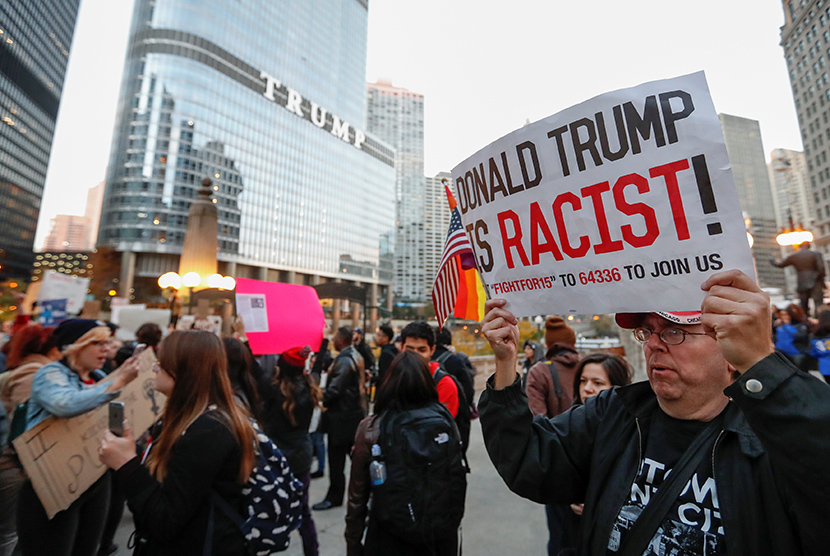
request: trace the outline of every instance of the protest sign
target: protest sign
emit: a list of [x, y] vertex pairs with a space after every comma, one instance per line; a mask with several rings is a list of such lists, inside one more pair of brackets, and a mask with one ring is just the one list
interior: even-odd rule
[[736, 267], [754, 278], [755, 274], [744, 223], [719, 122], [702, 72], [604, 94], [520, 129], [492, 143], [453, 169], [453, 179], [461, 214], [488, 297], [503, 297], [516, 316], [552, 313], [599, 313], [659, 310], [698, 310], [704, 296], [699, 285], [712, 273]]
[[41, 305], [41, 312], [37, 322], [43, 326], [50, 327], [56, 326], [67, 319], [67, 312], [66, 308], [67, 304], [67, 299], [57, 299], [53, 300], [45, 300]]
[[292, 347], [308, 345], [315, 351], [320, 348], [326, 320], [316, 291], [311, 287], [291, 284], [275, 283], [241, 278], [236, 281], [236, 295], [237, 313], [243, 321], [250, 346], [255, 355], [280, 353]]
[[170, 320], [170, 309], [148, 309], [138, 306], [128, 306], [120, 309], [119, 314], [119, 324], [120, 328], [116, 331], [116, 336], [123, 341], [132, 341], [136, 339], [135, 333], [142, 324], [149, 323], [153, 323], [159, 326], [165, 334]]
[[85, 278], [81, 278], [53, 271], [49, 271], [44, 274], [37, 293], [37, 301], [40, 303], [49, 300], [67, 299], [66, 312], [74, 316], [80, 313], [85, 302], [90, 279]]
[[[14, 447], [25, 470], [49, 518], [68, 507], [102, 476], [106, 469], [98, 457], [98, 450], [103, 433], [108, 429], [108, 403], [93, 410], [72, 418], [49, 417], [14, 440]], [[154, 390], [155, 380], [152, 368], [155, 358], [153, 350], [145, 350], [139, 357], [141, 367], [137, 377], [123, 388], [117, 400], [125, 403], [125, 415], [136, 437], [143, 433], [159, 418], [165, 402], [165, 397]]]

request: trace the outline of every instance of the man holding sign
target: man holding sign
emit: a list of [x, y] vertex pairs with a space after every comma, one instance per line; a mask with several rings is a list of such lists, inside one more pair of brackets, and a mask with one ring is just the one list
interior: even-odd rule
[[482, 328], [496, 355], [496, 371], [480, 401], [481, 420], [488, 453], [507, 485], [515, 492], [539, 503], [585, 503], [578, 553], [592, 555], [663, 553], [682, 546], [683, 554], [818, 554], [827, 549], [830, 534], [822, 519], [830, 503], [830, 486], [825, 479], [825, 462], [830, 460], [830, 389], [774, 352], [769, 329], [770, 316], [769, 299], [748, 276], [736, 270], [713, 275], [701, 285], [706, 294], [701, 313], [617, 313], [617, 322], [643, 343], [649, 381], [606, 391], [554, 419], [532, 418], [515, 369], [519, 337], [517, 321], [502, 299], [489, 300]]
[[[825, 479], [825, 462], [830, 460], [830, 389], [774, 352], [770, 331], [770, 300], [750, 277], [754, 270], [722, 134], [703, 72], [604, 94], [509, 134], [473, 155], [453, 170], [464, 226], [470, 237], [481, 277], [490, 297], [481, 328], [495, 352], [496, 370], [480, 400], [481, 422], [488, 453], [507, 485], [516, 493], [543, 504], [585, 503], [577, 553], [594, 556], [662, 554], [697, 555], [820, 554], [830, 545], [830, 531], [822, 521], [830, 502], [830, 484]], [[532, 416], [515, 369], [519, 336], [516, 316], [616, 312], [617, 323], [643, 344], [649, 381], [605, 391], [556, 417]]]

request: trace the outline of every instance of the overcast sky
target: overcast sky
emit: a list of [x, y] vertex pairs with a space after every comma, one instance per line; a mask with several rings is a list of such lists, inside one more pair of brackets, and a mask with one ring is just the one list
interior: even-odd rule
[[[482, 147], [530, 121], [536, 121], [599, 94], [645, 82], [705, 70], [717, 111], [759, 120], [766, 154], [775, 148], [803, 149], [782, 49], [779, 44], [783, 13], [779, 0], [698, 0], [692, 3], [667, 0], [603, 0], [585, 1], [541, 0], [418, 0], [370, 0], [367, 82], [383, 78], [425, 96], [425, 175], [449, 170]], [[87, 190], [105, 178], [133, 0], [82, 0], [47, 178], [36, 243], [40, 247], [55, 214], [83, 214]]]

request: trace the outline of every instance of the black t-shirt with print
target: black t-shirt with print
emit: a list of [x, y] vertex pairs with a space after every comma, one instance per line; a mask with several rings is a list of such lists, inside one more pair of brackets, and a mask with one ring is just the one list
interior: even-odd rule
[[[711, 456], [715, 441], [714, 437], [704, 451], [709, 457], [704, 457], [652, 539], [643, 555], [680, 556], [726, 556], [726, 548], [715, 483]], [[638, 473], [632, 485], [630, 497], [618, 514], [608, 542], [608, 555], [614, 555], [620, 552], [633, 525], [652, 495], [657, 491], [666, 477], [698, 434], [707, 426], [706, 422], [677, 420], [657, 408], [647, 437], [644, 441], [644, 452]]]

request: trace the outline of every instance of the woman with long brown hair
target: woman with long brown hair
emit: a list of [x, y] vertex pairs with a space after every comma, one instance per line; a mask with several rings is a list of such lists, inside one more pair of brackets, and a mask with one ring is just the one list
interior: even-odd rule
[[267, 434], [283, 452], [295, 477], [303, 483], [302, 502], [302, 523], [299, 529], [305, 556], [316, 556], [318, 552], [318, 543], [315, 525], [309, 508], [308, 493], [311, 477], [312, 447], [309, 430], [314, 408], [319, 407], [322, 401], [322, 391], [305, 371], [306, 362], [311, 354], [310, 346], [292, 348], [281, 354], [277, 364], [277, 371], [272, 384], [263, 389], [263, 425]]
[[[154, 427], [151, 444], [145, 452], [146, 459], [137, 457], [132, 431], [126, 426], [123, 438], [107, 432], [100, 448], [101, 461], [115, 470], [122, 483], [136, 526], [136, 555], [201, 555], [209, 542], [214, 556], [245, 554], [245, 540], [241, 532], [222, 511], [212, 508], [211, 493], [215, 492], [241, 513], [245, 510], [242, 489], [254, 466], [256, 439], [254, 428], [245, 411], [235, 402], [227, 371], [227, 361], [222, 343], [214, 334], [201, 331], [178, 331], [170, 334], [160, 345], [155, 389], [167, 396], [167, 403], [159, 426]], [[213, 536], [208, 538], [208, 523], [212, 514]]]

